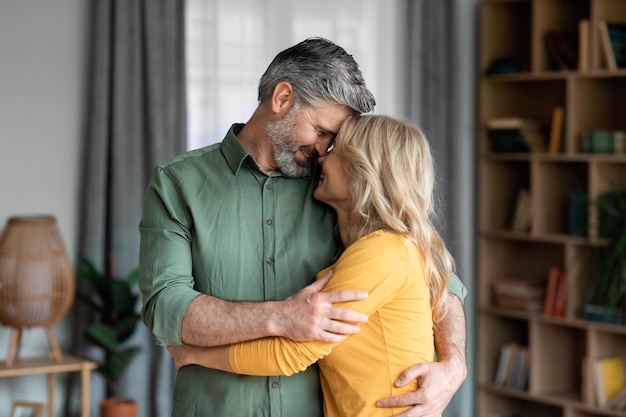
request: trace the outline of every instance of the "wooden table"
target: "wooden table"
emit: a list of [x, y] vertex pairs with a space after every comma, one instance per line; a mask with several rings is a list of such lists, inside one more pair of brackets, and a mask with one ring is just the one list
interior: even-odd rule
[[59, 363], [53, 358], [45, 358], [23, 359], [14, 362], [11, 367], [7, 367], [5, 362], [0, 362], [0, 378], [40, 374], [47, 374], [48, 384], [48, 400], [46, 408], [48, 417], [55, 417], [55, 400], [56, 374], [61, 373], [80, 372], [81, 388], [81, 417], [89, 417], [90, 413], [90, 378], [91, 372], [98, 365], [94, 362], [70, 356], [64, 355], [61, 363]]

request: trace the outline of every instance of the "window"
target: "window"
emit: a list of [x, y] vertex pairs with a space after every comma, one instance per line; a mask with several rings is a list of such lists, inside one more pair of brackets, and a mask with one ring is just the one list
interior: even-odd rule
[[188, 0], [186, 14], [188, 129], [188, 148], [192, 149], [221, 141], [232, 123], [246, 122], [256, 108], [258, 80], [276, 54], [310, 36], [323, 36], [340, 45], [357, 60], [369, 88], [377, 99], [376, 113], [397, 114], [402, 107], [402, 81], [405, 77], [401, 70], [406, 67], [403, 63], [400, 16], [400, 2], [384, 0]]

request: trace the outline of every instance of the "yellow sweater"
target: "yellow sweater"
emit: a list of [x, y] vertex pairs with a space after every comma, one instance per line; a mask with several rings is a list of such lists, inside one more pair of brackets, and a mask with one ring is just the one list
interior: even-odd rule
[[[234, 371], [241, 374], [258, 375], [290, 375], [303, 370], [318, 360], [324, 398], [325, 417], [390, 416], [409, 408], [378, 408], [375, 404], [378, 399], [416, 390], [416, 383], [397, 389], [393, 384], [402, 371], [419, 362], [434, 360], [434, 345], [429, 290], [425, 281], [422, 255], [414, 245], [407, 245], [406, 237], [385, 231], [377, 231], [363, 237], [346, 249], [337, 262], [331, 268], [334, 274], [324, 291], [348, 289], [368, 291], [367, 300], [337, 304], [343, 307], [366, 313], [369, 317], [369, 322], [362, 326], [359, 333], [338, 344], [319, 342], [297, 342], [281, 337], [266, 338], [232, 345], [229, 351], [229, 360]], [[327, 270], [318, 273], [318, 278], [324, 276]]]

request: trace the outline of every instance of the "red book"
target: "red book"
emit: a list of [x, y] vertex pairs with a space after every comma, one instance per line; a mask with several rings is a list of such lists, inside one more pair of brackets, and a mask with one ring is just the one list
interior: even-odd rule
[[560, 273], [560, 268], [557, 266], [552, 266], [549, 270], [543, 313], [547, 315], [552, 315], [554, 312], [554, 308], [556, 296]]
[[567, 301], [567, 276], [565, 271], [561, 271], [559, 277], [559, 281], [556, 292], [554, 308], [553, 315], [557, 317], [564, 317]]

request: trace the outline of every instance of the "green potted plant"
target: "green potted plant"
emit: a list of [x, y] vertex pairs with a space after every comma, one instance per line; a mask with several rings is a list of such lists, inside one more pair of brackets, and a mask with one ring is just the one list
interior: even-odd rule
[[120, 405], [130, 410], [130, 416], [136, 415], [136, 403], [132, 400], [120, 398], [119, 385], [120, 378], [141, 349], [139, 345], [131, 345], [127, 343], [135, 331], [140, 317], [137, 311], [137, 305], [139, 296], [134, 287], [138, 278], [138, 269], [133, 270], [124, 278], [115, 276], [114, 269], [111, 262], [106, 273], [100, 272], [89, 259], [81, 257], [76, 276], [87, 285], [77, 286], [76, 298], [90, 308], [94, 314], [94, 321], [86, 327], [83, 334], [86, 341], [98, 347], [104, 352], [101, 360], [95, 360], [99, 363], [96, 371], [106, 379], [106, 399], [101, 403], [100, 412], [102, 417], [111, 416], [123, 416], [122, 411], [114, 411], [110, 415], [108, 409], [111, 405]]
[[624, 299], [626, 292], [626, 192], [610, 192], [602, 194], [597, 200], [596, 205], [599, 220], [598, 231], [600, 237], [608, 239], [608, 244], [593, 249], [583, 309], [583, 318], [614, 323], [624, 323]]

